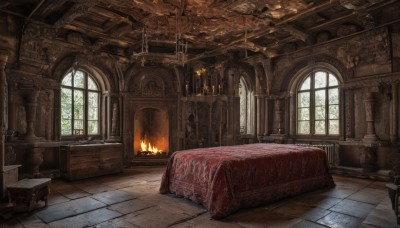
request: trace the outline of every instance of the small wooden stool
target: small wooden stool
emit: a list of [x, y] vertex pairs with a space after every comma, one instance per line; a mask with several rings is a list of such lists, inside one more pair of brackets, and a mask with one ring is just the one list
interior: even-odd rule
[[46, 208], [48, 204], [48, 195], [50, 191], [49, 186], [51, 179], [49, 178], [38, 178], [36, 179], [24, 179], [14, 183], [7, 185], [7, 189], [10, 203], [17, 204], [23, 204], [28, 206], [28, 211], [31, 211], [35, 203], [36, 203], [40, 200], [45, 201]]

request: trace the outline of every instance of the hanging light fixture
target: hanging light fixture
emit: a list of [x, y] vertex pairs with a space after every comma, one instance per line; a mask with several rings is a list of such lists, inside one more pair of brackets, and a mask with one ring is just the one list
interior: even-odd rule
[[187, 55], [187, 50], [188, 42], [184, 39], [182, 37], [182, 33], [181, 28], [179, 22], [179, 16], [177, 13], [176, 18], [176, 36], [175, 34], [176, 42], [176, 51], [175, 49], [176, 54], [176, 58], [177, 62], [183, 65], [184, 65], [187, 59], [186, 53]]

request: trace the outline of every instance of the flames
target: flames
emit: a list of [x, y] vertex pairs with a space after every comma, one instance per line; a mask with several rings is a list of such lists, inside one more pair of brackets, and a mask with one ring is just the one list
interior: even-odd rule
[[143, 140], [141, 140], [141, 145], [140, 143], [141, 149], [141, 151], [144, 152], [150, 152], [154, 154], [156, 153], [163, 152], [156, 147], [157, 146], [152, 146], [151, 143], [147, 143]]

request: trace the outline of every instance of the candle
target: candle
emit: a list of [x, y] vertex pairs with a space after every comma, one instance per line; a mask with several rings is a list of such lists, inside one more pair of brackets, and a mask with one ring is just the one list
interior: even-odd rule
[[212, 87], [212, 94], [215, 95], [215, 89], [213, 84]]
[[219, 94], [221, 94], [221, 85], [219, 83], [218, 87], [219, 91]]

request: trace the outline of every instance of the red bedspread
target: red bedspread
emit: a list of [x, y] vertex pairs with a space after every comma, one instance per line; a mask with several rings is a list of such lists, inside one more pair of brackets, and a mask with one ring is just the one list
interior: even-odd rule
[[160, 194], [172, 193], [187, 198], [206, 207], [213, 218], [218, 219], [224, 217], [241, 208], [255, 206], [316, 189], [327, 186], [334, 186], [333, 179], [329, 172], [327, 158], [325, 152], [319, 148], [277, 144], [247, 144], [249, 145], [227, 146], [177, 151], [171, 156], [161, 181]]

